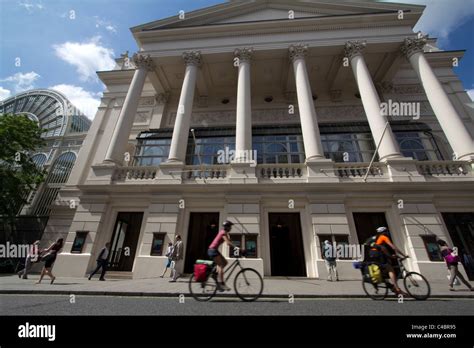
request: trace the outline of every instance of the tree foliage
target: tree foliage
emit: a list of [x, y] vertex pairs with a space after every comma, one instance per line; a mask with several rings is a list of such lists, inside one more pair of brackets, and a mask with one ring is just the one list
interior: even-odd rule
[[44, 141], [41, 137], [42, 130], [36, 122], [30, 119], [25, 115], [2, 114], [0, 117], [0, 216], [8, 222], [12, 224], [21, 207], [27, 202], [29, 192], [44, 180], [46, 173], [42, 168], [37, 167], [31, 158], [31, 154], [40, 147], [45, 145]]

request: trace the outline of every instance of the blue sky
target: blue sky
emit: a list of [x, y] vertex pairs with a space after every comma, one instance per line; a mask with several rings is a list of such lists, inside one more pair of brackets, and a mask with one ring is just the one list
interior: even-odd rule
[[[90, 117], [94, 116], [103, 88], [102, 84], [95, 75], [95, 70], [107, 70], [113, 67], [113, 58], [127, 50], [131, 52], [137, 51], [137, 47], [129, 29], [130, 27], [177, 14], [181, 10], [186, 12], [220, 3], [223, 0], [13, 0], [0, 0], [0, 100], [30, 88], [54, 88], [64, 93], [70, 100]], [[427, 4], [427, 9], [417, 29], [440, 39], [440, 47], [447, 50], [466, 49], [466, 56], [456, 70], [473, 99], [474, 93], [474, 0], [405, 0], [404, 2]]]

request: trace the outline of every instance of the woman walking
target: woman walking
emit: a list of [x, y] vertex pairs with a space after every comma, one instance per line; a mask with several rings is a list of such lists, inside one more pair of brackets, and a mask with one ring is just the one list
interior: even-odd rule
[[455, 291], [453, 285], [456, 277], [463, 283], [472, 291], [474, 290], [471, 285], [458, 270], [459, 256], [454, 254], [452, 249], [448, 247], [447, 243], [443, 240], [437, 240], [440, 247], [441, 253], [447, 265], [450, 272], [449, 287], [449, 291]]
[[165, 256], [168, 258], [165, 268], [160, 276], [160, 278], [163, 278], [165, 275], [168, 269], [171, 268], [172, 262], [171, 255], [172, 257], [173, 247], [173, 243], [171, 242], [169, 242]]
[[45, 274], [47, 274], [51, 279], [51, 283], [52, 285], [56, 277], [52, 274], [52, 267], [56, 259], [57, 255], [62, 248], [63, 246], [63, 238], [59, 238], [56, 242], [52, 244], [45, 250], [45, 254], [43, 255], [41, 260], [45, 262], [45, 264], [41, 272], [40, 278], [38, 282], [35, 284], [40, 284]]

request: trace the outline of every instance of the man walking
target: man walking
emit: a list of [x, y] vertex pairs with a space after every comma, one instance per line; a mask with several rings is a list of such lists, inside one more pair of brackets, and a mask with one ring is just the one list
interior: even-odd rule
[[97, 260], [97, 266], [95, 270], [91, 273], [88, 279], [91, 280], [92, 277], [102, 268], [101, 274], [99, 280], [101, 281], [105, 281], [105, 274], [107, 270], [108, 259], [110, 244], [111, 243], [107, 242], [100, 252], [98, 257]]
[[40, 242], [39, 240], [36, 240], [30, 248], [27, 256], [25, 260], [25, 262], [24, 269], [17, 273], [19, 278], [26, 279], [28, 280], [27, 275], [32, 266], [32, 263], [37, 262], [40, 254], [39, 246]]
[[325, 240], [324, 243], [323, 248], [323, 252], [326, 266], [328, 275], [327, 281], [333, 281], [333, 273], [336, 280], [337, 281], [339, 281], [337, 269], [336, 256], [335, 250], [328, 240]]
[[176, 235], [175, 243], [173, 247], [172, 256], [171, 258], [173, 262], [172, 277], [173, 275], [172, 280], [169, 281], [172, 282], [176, 282], [176, 281], [181, 275], [181, 273], [179, 273], [178, 269], [181, 269], [183, 262], [184, 256], [183, 258], [183, 253], [184, 247], [180, 235]]

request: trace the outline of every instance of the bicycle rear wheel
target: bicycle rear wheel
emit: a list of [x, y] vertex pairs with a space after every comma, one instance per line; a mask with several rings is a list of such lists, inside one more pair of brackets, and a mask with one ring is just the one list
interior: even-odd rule
[[385, 282], [375, 284], [369, 281], [363, 280], [362, 279], [362, 283], [364, 291], [368, 296], [374, 300], [382, 300], [386, 297], [388, 293], [389, 285]]
[[261, 276], [255, 269], [249, 268], [244, 268], [238, 272], [234, 280], [234, 286], [237, 296], [242, 300], [248, 302], [254, 301], [259, 298], [263, 291], [263, 280]]
[[410, 272], [405, 275], [403, 282], [404, 286], [408, 294], [417, 300], [426, 300], [430, 295], [431, 290], [429, 283], [426, 278], [422, 275], [416, 272]]
[[210, 275], [206, 281], [202, 282], [195, 281], [194, 274], [190, 276], [189, 285], [189, 290], [191, 295], [195, 300], [200, 301], [209, 301], [215, 294], [217, 290], [217, 281]]

